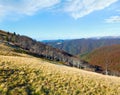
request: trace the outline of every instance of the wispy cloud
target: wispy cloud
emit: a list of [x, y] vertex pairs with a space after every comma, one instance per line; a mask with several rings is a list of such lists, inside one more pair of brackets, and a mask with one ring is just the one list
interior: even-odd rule
[[31, 15], [35, 13], [35, 12], [45, 8], [49, 8], [61, 2], [59, 1], [61, 0], [22, 0], [25, 2], [22, 4], [25, 4], [20, 6], [23, 7], [19, 9], [20, 12], [27, 15]]
[[15, 14], [24, 15], [32, 15], [36, 13], [38, 11], [42, 9], [49, 8], [61, 2], [59, 1], [61, 0], [18, 0], [20, 1], [12, 0], [0, 0], [0, 19], [1, 19], [9, 15], [17, 15]]
[[68, 0], [68, 2], [65, 7], [65, 11], [69, 13], [70, 15], [76, 19], [80, 18], [89, 14], [95, 11], [104, 9], [105, 8], [118, 1], [119, 0]]
[[111, 16], [110, 18], [106, 19], [105, 20], [106, 23], [120, 23], [120, 16]]
[[[85, 16], [95, 11], [104, 9], [104, 8], [108, 7], [112, 4], [118, 1], [119, 0], [0, 0], [0, 20], [7, 17], [8, 19], [8, 16], [12, 16], [16, 15], [19, 16], [23, 15], [21, 16], [28, 15], [33, 15], [37, 12], [41, 10], [48, 9], [54, 7], [54, 11], [60, 10], [65, 12], [66, 13], [67, 13], [73, 17], [73, 18], [77, 19]], [[54, 6], [59, 5], [56, 7]]]

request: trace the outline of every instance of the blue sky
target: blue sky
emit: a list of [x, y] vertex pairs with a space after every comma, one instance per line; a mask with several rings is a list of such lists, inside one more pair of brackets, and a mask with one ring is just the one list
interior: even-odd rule
[[26, 35], [31, 37], [34, 39], [38, 40], [59, 39], [69, 39], [94, 37], [107, 36], [120, 36], [120, 0], [0, 0], [0, 29], [12, 32], [15, 32], [22, 35]]

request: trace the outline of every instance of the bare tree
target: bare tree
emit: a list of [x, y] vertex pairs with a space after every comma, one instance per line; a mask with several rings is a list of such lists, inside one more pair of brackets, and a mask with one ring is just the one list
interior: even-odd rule
[[105, 67], [105, 74], [108, 75], [108, 60], [106, 60]]

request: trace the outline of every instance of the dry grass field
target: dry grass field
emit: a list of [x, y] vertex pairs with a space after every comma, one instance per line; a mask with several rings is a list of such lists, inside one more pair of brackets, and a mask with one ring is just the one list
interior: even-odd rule
[[82, 70], [74, 68], [61, 65], [58, 65], [52, 64], [42, 59], [33, 57], [25, 54], [16, 53], [13, 49], [2, 44], [0, 46], [0, 95], [120, 95], [120, 78], [118, 77], [111, 76], [107, 76], [95, 73]]

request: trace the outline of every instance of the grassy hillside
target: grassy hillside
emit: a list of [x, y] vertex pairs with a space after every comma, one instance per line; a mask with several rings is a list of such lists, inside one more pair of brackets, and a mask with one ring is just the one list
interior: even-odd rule
[[113, 45], [111, 46], [107, 46], [99, 48], [95, 50], [90, 53], [83, 56], [83, 59], [86, 60], [91, 64], [101, 66], [105, 71], [106, 68], [111, 71], [115, 73], [119, 73], [120, 75], [120, 45]]
[[10, 45], [13, 44], [13, 45], [21, 48], [29, 53], [33, 54], [42, 58], [45, 58], [52, 61], [55, 61], [64, 63], [64, 65], [72, 66], [85, 69], [87, 68], [90, 69], [95, 69], [94, 67], [92, 68], [93, 67], [89, 64], [84, 64], [82, 60], [81, 60], [76, 56], [70, 54], [62, 50], [55, 48], [52, 47], [44, 44], [40, 42], [36, 41], [31, 38], [26, 36], [22, 36], [15, 33], [11, 33], [4, 31], [0, 30], [0, 42], [5, 42]]
[[13, 46], [13, 47], [4, 43], [0, 43], [0, 55], [9, 56], [23, 56], [21, 57], [31, 56], [26, 54], [24, 54], [28, 52], [26, 51], [21, 49]]
[[[118, 77], [112, 77], [90, 72], [85, 71], [74, 68], [67, 67], [62, 65], [58, 65], [52, 64], [42, 59], [33, 57], [28, 55], [14, 52], [11, 48], [3, 44], [1, 45], [0, 46], [0, 95], [119, 95], [120, 91], [120, 78]], [[8, 53], [3, 53], [6, 52], [10, 52], [10, 54]], [[4, 49], [5, 47], [5, 51]]]

